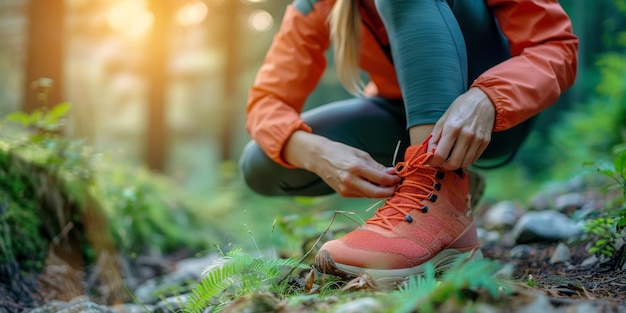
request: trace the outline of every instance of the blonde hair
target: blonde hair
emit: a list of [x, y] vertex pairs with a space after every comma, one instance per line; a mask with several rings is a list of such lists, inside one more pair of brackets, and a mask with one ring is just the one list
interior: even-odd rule
[[337, 0], [333, 7], [329, 18], [330, 22], [330, 34], [331, 40], [334, 46], [334, 58], [338, 77], [343, 86], [351, 93], [355, 95], [362, 95], [365, 84], [359, 74], [359, 62], [360, 32], [361, 22], [356, 0]]

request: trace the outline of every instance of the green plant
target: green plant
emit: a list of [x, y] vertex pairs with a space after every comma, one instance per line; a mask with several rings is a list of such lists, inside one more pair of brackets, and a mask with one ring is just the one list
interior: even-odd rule
[[[16, 259], [24, 266], [31, 263], [41, 264], [49, 244], [71, 236], [80, 237], [85, 255], [91, 262], [95, 256], [93, 244], [105, 244], [110, 248], [119, 248], [120, 253], [131, 256], [147, 253], [164, 253], [183, 248], [194, 250], [206, 249], [212, 244], [222, 244], [218, 225], [206, 217], [211, 214], [206, 208], [214, 203], [193, 201], [169, 178], [151, 172], [143, 167], [111, 159], [107, 155], [96, 152], [83, 141], [64, 137], [61, 133], [64, 118], [70, 110], [69, 104], [63, 103], [49, 109], [45, 108], [28, 113], [18, 112], [8, 115], [2, 126], [12, 133], [4, 132], [0, 138], [0, 199], [2, 203], [0, 218], [0, 251], [4, 252], [0, 261], [6, 261], [4, 256]], [[221, 201], [224, 197], [217, 195], [211, 201]], [[89, 227], [85, 226], [86, 221], [90, 221]]]
[[587, 234], [591, 234], [595, 239], [592, 247], [589, 248], [588, 252], [594, 254], [600, 254], [610, 258], [612, 257], [615, 251], [613, 244], [613, 238], [616, 231], [616, 224], [614, 219], [610, 218], [601, 217], [588, 221], [583, 228]]
[[393, 312], [406, 313], [418, 311], [427, 313], [435, 311], [437, 305], [447, 301], [457, 301], [464, 303], [471, 301], [468, 290], [486, 289], [493, 298], [510, 289], [505, 287], [505, 282], [498, 280], [495, 275], [500, 266], [499, 262], [486, 259], [468, 259], [468, 252], [459, 256], [442, 275], [439, 279], [436, 270], [431, 262], [425, 263], [425, 271], [423, 275], [412, 277], [396, 291], [390, 294], [391, 299], [390, 303], [394, 304]]
[[267, 260], [262, 257], [254, 257], [241, 251], [241, 249], [234, 249], [224, 255], [211, 266], [205, 269], [203, 278], [193, 290], [183, 312], [202, 312], [211, 302], [214, 298], [219, 297], [217, 310], [222, 308], [236, 298], [253, 292], [272, 291], [277, 291], [281, 293], [287, 289], [286, 275], [290, 274], [294, 268], [306, 269], [309, 267], [294, 259], [279, 259]]
[[609, 178], [614, 184], [609, 187], [609, 190], [615, 190], [622, 194], [606, 204], [606, 209], [601, 216], [588, 221], [585, 225], [583, 229], [588, 236], [593, 240], [593, 244], [588, 251], [594, 254], [603, 255], [609, 258], [613, 257], [616, 249], [617, 236], [626, 226], [626, 149], [617, 154], [616, 158], [612, 164], [602, 163], [597, 163], [597, 171], [604, 176]]

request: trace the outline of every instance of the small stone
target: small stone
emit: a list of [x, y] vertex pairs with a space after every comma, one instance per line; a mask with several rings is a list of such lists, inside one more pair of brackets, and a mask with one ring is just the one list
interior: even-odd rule
[[524, 244], [520, 244], [512, 248], [509, 252], [509, 254], [511, 258], [522, 259], [529, 257], [533, 250], [533, 248], [529, 246]]
[[114, 313], [110, 308], [96, 304], [92, 302], [82, 302], [77, 304], [72, 305], [65, 309], [57, 312], [58, 313]]
[[384, 308], [380, 301], [374, 298], [368, 297], [364, 297], [366, 298], [361, 298], [341, 305], [337, 307], [334, 311], [336, 313], [368, 313], [383, 312]]
[[181, 295], [169, 297], [159, 302], [154, 306], [154, 310], [151, 312], [158, 313], [182, 312], [184, 307], [188, 300], [189, 296], [188, 294]]
[[488, 210], [483, 217], [484, 223], [485, 228], [489, 230], [494, 229], [500, 229], [509, 227], [513, 226], [516, 222], [522, 215], [522, 213], [516, 206], [512, 201], [500, 201], [490, 208]]
[[539, 212], [529, 212], [520, 218], [513, 229], [511, 235], [517, 243], [550, 242], [569, 239], [582, 233], [582, 224], [574, 221], [562, 213], [554, 211], [541, 211]]
[[508, 279], [512, 278], [515, 270], [516, 264], [513, 262], [509, 262], [505, 264], [495, 273], [495, 277], [503, 279]]
[[578, 193], [568, 193], [558, 196], [555, 200], [555, 207], [558, 211], [563, 212], [572, 212], [577, 210], [581, 208], [585, 203], [584, 197]]
[[592, 266], [599, 262], [599, 258], [595, 255], [591, 255], [591, 256], [585, 259], [580, 265], [582, 267], [587, 267]]
[[571, 255], [570, 250], [565, 244], [561, 243], [559, 243], [556, 247], [550, 259], [549, 263], [552, 264], [560, 263], [565, 262], [569, 260]]

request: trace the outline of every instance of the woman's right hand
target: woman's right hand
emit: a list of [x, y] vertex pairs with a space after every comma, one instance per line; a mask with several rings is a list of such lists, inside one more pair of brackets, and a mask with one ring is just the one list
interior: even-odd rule
[[302, 131], [296, 131], [290, 138], [283, 151], [285, 160], [297, 167], [305, 169], [315, 173], [340, 195], [344, 197], [386, 198], [392, 195], [396, 185], [400, 182], [400, 178], [395, 173], [393, 167], [387, 167], [377, 162], [366, 152], [338, 142], [332, 141], [324, 137]]

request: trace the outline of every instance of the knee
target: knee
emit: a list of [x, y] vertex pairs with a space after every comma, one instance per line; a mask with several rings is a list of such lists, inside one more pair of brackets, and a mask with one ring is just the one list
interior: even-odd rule
[[404, 0], [374, 0], [375, 6], [379, 15], [383, 19], [390, 18], [395, 15], [399, 12], [403, 11], [405, 5], [403, 5]]
[[271, 168], [272, 162], [257, 144], [253, 141], [250, 141], [244, 148], [239, 161], [239, 169], [241, 177], [247, 186], [253, 191], [259, 194], [269, 196], [277, 194], [273, 189], [274, 184], [271, 181]]

